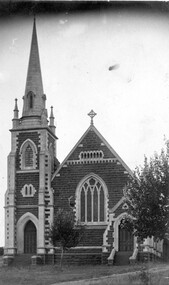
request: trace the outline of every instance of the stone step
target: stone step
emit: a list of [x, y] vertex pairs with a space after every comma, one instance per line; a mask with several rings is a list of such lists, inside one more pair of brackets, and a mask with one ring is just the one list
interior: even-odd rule
[[31, 258], [33, 254], [18, 254], [20, 255], [16, 255], [14, 258], [14, 262], [13, 260], [12, 266], [18, 266], [16, 267], [26, 266], [30, 266], [31, 264]]
[[118, 265], [128, 265], [129, 263], [129, 257], [132, 256], [133, 252], [131, 251], [118, 251], [120, 252], [116, 252], [115, 257], [115, 263], [113, 264]]
[[[63, 260], [63, 264], [79, 265], [90, 264], [101, 264], [102, 262], [102, 254], [100, 253], [64, 253]], [[50, 255], [46, 256], [45, 258], [45, 262], [46, 264], [50, 264], [54, 262], [56, 264], [60, 263], [60, 261], [61, 255], [58, 253], [54, 255], [56, 256]]]

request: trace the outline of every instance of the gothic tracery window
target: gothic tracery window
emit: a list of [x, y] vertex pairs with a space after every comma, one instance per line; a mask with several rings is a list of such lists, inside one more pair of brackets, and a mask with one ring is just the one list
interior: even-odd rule
[[104, 185], [95, 177], [90, 176], [89, 178], [85, 180], [78, 191], [78, 211], [79, 215], [78, 219], [82, 222], [91, 224], [95, 224], [102, 223], [106, 222], [106, 215], [107, 209], [106, 211], [107, 205], [106, 206], [107, 198], [106, 192], [104, 188]]
[[33, 167], [33, 151], [30, 145], [28, 145], [25, 150], [25, 167]]
[[35, 169], [36, 167], [36, 158], [37, 150], [35, 144], [29, 139], [22, 144], [22, 145], [20, 149], [21, 166], [21, 169], [25, 170], [30, 169]]

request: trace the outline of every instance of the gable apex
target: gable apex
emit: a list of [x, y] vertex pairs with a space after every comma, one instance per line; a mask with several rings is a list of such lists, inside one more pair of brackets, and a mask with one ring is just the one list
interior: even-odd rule
[[[52, 177], [52, 181], [54, 178], [65, 164], [71, 164], [72, 161], [74, 165], [75, 163], [79, 163], [81, 158], [82, 163], [85, 155], [85, 159], [87, 162], [86, 158], [89, 157], [90, 162], [92, 159], [96, 161], [100, 161], [105, 160], [108, 162], [118, 162], [116, 163], [120, 165], [120, 164], [124, 167], [125, 171], [124, 171], [127, 175], [127, 173], [132, 176], [133, 174], [129, 167], [126, 164], [105, 139], [96, 128], [94, 125], [90, 125], [89, 127], [80, 139], [66, 157], [63, 161], [60, 166], [55, 172]], [[85, 145], [87, 140], [93, 141], [90, 144], [90, 149]], [[104, 149], [102, 152], [101, 148], [102, 148], [106, 149], [107, 157], [104, 153]]]

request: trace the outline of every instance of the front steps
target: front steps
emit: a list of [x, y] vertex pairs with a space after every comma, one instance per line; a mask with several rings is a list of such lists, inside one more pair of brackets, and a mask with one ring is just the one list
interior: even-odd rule
[[31, 266], [31, 258], [33, 254], [20, 254], [15, 256], [14, 255], [14, 259], [11, 265], [14, 266], [18, 267]]
[[116, 252], [115, 256], [114, 265], [126, 265], [130, 264], [129, 258], [132, 256], [133, 252], [134, 251], [120, 251]]
[[[64, 253], [63, 260], [63, 264], [78, 265], [91, 264], [95, 265], [96, 264], [101, 264], [102, 262], [102, 249], [79, 249], [73, 248]], [[45, 263], [48, 264], [53, 264], [51, 263], [59, 264], [60, 262], [61, 253], [60, 250], [56, 250], [55, 255], [51, 255], [49, 254], [45, 256]]]
[[[70, 249], [70, 250], [64, 253], [63, 260], [63, 264], [70, 265], [81, 265], [90, 264], [94, 265], [99, 264], [108, 264], [108, 259], [107, 261], [108, 255], [104, 256], [102, 252], [102, 249]], [[18, 267], [31, 266], [32, 262], [32, 258], [33, 254], [21, 254], [15, 256], [11, 266]], [[113, 265], [128, 265], [129, 263], [129, 257], [131, 257], [133, 252], [131, 251], [127, 252], [119, 251], [120, 252], [116, 252], [114, 261]], [[42, 263], [40, 264], [60, 264], [60, 259], [61, 255], [60, 250], [56, 250], [55, 254], [52, 254], [42, 255]]]

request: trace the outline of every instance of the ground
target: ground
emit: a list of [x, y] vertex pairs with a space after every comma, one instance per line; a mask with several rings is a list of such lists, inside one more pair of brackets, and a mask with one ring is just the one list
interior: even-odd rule
[[[147, 284], [152, 285], [156, 284], [152, 281], [148, 283], [145, 283], [148, 277], [148, 274], [146, 270], [152, 270], [152, 268], [157, 268], [154, 270], [160, 270], [168, 266], [167, 272], [166, 270], [159, 274], [154, 279], [157, 283], [159, 285], [169, 284], [169, 265], [163, 264], [152, 264], [143, 264], [132, 266], [115, 266], [99, 265], [91, 266], [93, 265], [77, 266], [64, 266], [62, 270], [57, 266], [39, 266], [17, 267], [12, 266], [8, 267], [1, 267], [0, 274], [0, 285], [49, 285], [56, 284], [62, 282], [69, 281], [68, 284], [72, 281], [79, 280], [94, 278], [101, 278], [101, 276], [109, 276], [115, 274], [121, 274], [123, 275], [116, 275], [117, 277], [115, 281], [111, 280], [111, 285], [124, 284], [128, 284], [132, 285], [139, 284]], [[135, 271], [141, 271], [136, 275], [126, 276], [122, 274], [123, 273], [132, 272]], [[110, 284], [110, 279], [108, 283], [107, 282], [102, 280], [101, 284]], [[87, 283], [86, 284], [100, 284], [97, 282]], [[125, 282], [120, 281], [121, 276]], [[84, 284], [81, 280], [80, 284]], [[139, 282], [139, 278], [142, 280]]]

